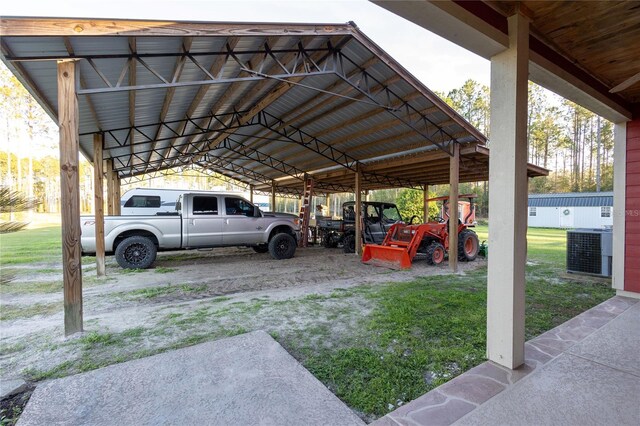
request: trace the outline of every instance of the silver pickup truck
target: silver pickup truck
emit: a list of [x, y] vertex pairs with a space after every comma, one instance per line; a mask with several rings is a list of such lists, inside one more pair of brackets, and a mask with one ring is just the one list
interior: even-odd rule
[[[209, 248], [231, 246], [248, 246], [260, 253], [269, 252], [274, 259], [286, 259], [294, 256], [300, 231], [298, 217], [292, 214], [280, 213], [265, 213], [245, 199], [233, 194], [208, 194], [188, 193], [181, 196], [176, 205], [176, 211], [171, 213], [159, 213], [154, 216], [105, 216], [105, 251], [109, 254], [114, 253], [119, 265], [123, 268], [145, 269], [151, 266], [156, 258], [157, 251], [167, 250]], [[96, 252], [95, 235], [95, 217], [83, 217], [81, 219], [81, 242], [83, 254], [92, 254]]]

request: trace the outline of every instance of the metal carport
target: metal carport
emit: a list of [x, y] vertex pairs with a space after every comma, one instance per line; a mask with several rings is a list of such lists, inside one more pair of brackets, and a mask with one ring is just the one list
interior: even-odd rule
[[[96, 166], [96, 217], [102, 218], [102, 164], [106, 164], [110, 213], [118, 213], [120, 180], [176, 169], [199, 167], [238, 181], [252, 190], [300, 196], [306, 175], [313, 176], [318, 193], [355, 192], [359, 200], [360, 191], [393, 187], [424, 188], [431, 184], [452, 183], [452, 208], [455, 215], [458, 182], [487, 180], [489, 157], [486, 138], [352, 24], [293, 24], [213, 23], [68, 19], [3, 18], [0, 26], [3, 61], [60, 126], [64, 284], [66, 334], [82, 330], [82, 280], [80, 266], [78, 181], [77, 168], [79, 150]], [[545, 169], [529, 165], [528, 176], [546, 175]], [[98, 237], [102, 221], [96, 220]]]

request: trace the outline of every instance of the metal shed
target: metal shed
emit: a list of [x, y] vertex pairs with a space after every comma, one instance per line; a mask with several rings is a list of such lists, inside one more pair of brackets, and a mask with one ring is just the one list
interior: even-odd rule
[[528, 224], [532, 227], [567, 228], [598, 228], [609, 227], [613, 225], [613, 192], [595, 192], [591, 193], [565, 193], [543, 194], [530, 194], [528, 200]]

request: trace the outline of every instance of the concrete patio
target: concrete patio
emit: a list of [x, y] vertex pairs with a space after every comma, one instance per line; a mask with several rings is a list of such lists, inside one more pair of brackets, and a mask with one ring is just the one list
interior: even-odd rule
[[485, 362], [373, 423], [376, 426], [419, 425], [617, 425], [640, 425], [640, 300], [616, 296], [526, 343], [525, 347], [526, 361], [525, 366], [513, 371], [491, 362]]
[[364, 425], [363, 421], [305, 369], [265, 332], [258, 331], [229, 338], [197, 345], [48, 382], [37, 387], [19, 420], [18, 425], [88, 424], [93, 425], [338, 425]]

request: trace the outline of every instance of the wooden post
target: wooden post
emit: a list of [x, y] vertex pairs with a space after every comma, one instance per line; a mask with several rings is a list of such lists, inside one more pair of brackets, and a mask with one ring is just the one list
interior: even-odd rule
[[94, 202], [95, 224], [96, 254], [96, 270], [97, 276], [103, 276], [106, 274], [105, 259], [104, 224], [104, 210], [103, 187], [103, 134], [94, 134], [94, 138], [93, 142], [94, 146]]
[[427, 201], [429, 197], [428, 188], [428, 184], [425, 184], [423, 188], [424, 193], [423, 200], [423, 223], [427, 223], [429, 219], [429, 202]]
[[113, 174], [114, 182], [113, 207], [113, 211], [114, 215], [121, 215], [121, 180], [117, 173], [114, 170]]
[[355, 179], [355, 245], [355, 252], [358, 256], [362, 254], [362, 224], [361, 220], [362, 214], [361, 210], [362, 198], [362, 188], [361, 190], [362, 173], [359, 165], [358, 164]]
[[326, 196], [326, 204], [328, 209], [326, 215], [328, 216], [332, 216], [331, 211], [331, 198], [329, 193], [327, 193]]
[[249, 200], [252, 204], [254, 201], [254, 185], [250, 185], [249, 190]]
[[62, 246], [64, 309], [65, 336], [83, 331], [82, 284], [80, 235], [80, 214], [79, 175], [78, 171], [79, 163], [79, 139], [78, 106], [76, 92], [76, 61], [63, 60], [57, 62], [58, 102], [58, 115], [60, 142], [61, 202]]
[[271, 210], [272, 212], [276, 212], [276, 185], [275, 181], [272, 181], [271, 199], [270, 204], [271, 202]]
[[449, 205], [449, 265], [452, 272], [457, 272], [458, 258], [458, 208], [459, 174], [459, 144], [454, 142], [453, 149], [453, 155], [450, 159], [450, 182]]
[[114, 206], [113, 202], [114, 198], [115, 185], [113, 174], [114, 176], [113, 167], [113, 160], [109, 158], [106, 162], [106, 169], [107, 191], [107, 215], [114, 215]]

